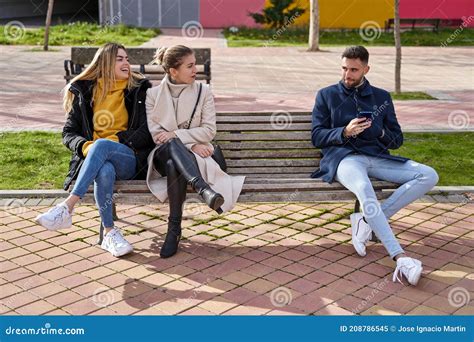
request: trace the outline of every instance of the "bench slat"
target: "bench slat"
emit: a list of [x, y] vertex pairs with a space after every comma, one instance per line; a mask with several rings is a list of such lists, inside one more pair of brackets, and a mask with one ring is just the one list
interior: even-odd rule
[[228, 158], [230, 159], [235, 158], [239, 159], [258, 158], [308, 158], [315, 159], [319, 158], [319, 154], [315, 149], [311, 150], [306, 150], [248, 150], [234, 151], [224, 150], [223, 152], [226, 159]]
[[277, 132], [255, 133], [244, 133], [246, 134], [237, 133], [219, 132], [218, 130], [216, 137], [217, 142], [224, 141], [265, 141], [274, 140], [279, 141], [286, 140], [295, 141], [293, 140], [311, 141], [311, 135], [310, 131], [304, 132]]
[[[287, 192], [300, 191], [304, 192], [307, 191], [340, 190], [348, 190], [338, 182], [330, 184], [322, 182], [313, 182], [293, 183], [284, 182], [279, 184], [277, 183], [265, 183], [245, 183], [242, 190], [243, 193], [252, 192]], [[147, 185], [143, 183], [131, 184], [124, 185], [116, 184], [115, 190], [120, 193], [148, 193], [149, 191]], [[372, 183], [375, 190], [387, 188], [384, 182], [377, 181]], [[190, 186], [188, 188], [188, 192], [193, 192]], [[93, 187], [90, 187], [89, 191], [93, 191]]]
[[[309, 192], [294, 191], [290, 193], [245, 193], [240, 195], [237, 202], [282, 202], [286, 203], [301, 202], [335, 201], [348, 200], [354, 200], [355, 196], [351, 192], [342, 190], [330, 190], [332, 191]], [[135, 204], [139, 203], [155, 205], [159, 204], [158, 200], [150, 193], [145, 193], [143, 194], [117, 194], [114, 198], [118, 203], [127, 204]], [[386, 192], [376, 191], [377, 198], [381, 199], [386, 198], [390, 195], [390, 192]], [[84, 196], [84, 202], [89, 203], [93, 203], [94, 201], [93, 195], [89, 193]], [[198, 194], [192, 193], [187, 196], [190, 199], [198, 199]], [[186, 212], [186, 205], [185, 207], [185, 214]], [[205, 204], [200, 205], [205, 206]]]
[[[271, 116], [264, 115], [260, 115], [250, 116], [244, 114], [240, 116], [231, 115], [227, 115], [227, 113], [217, 113], [217, 123], [259, 123], [263, 123], [271, 124]], [[293, 115], [292, 113], [291, 118], [292, 123], [306, 123], [311, 124], [311, 115]]]
[[253, 132], [266, 131], [279, 131], [283, 132], [292, 131], [308, 131], [312, 129], [309, 123], [293, 123], [285, 125], [281, 125], [277, 124], [273, 125], [269, 122], [266, 123], [245, 123], [239, 124], [233, 123], [229, 124], [217, 123], [217, 131], [225, 132], [242, 131], [249, 131]]
[[256, 173], [263, 174], [277, 174], [275, 173], [283, 174], [300, 173], [304, 172], [310, 174], [316, 169], [313, 167], [286, 167], [282, 168], [274, 167], [270, 168], [262, 167], [252, 167], [240, 168], [228, 167], [228, 173], [233, 174], [241, 174], [243, 175]]
[[267, 167], [284, 166], [289, 167], [310, 166], [316, 168], [319, 164], [319, 160], [315, 159], [277, 159], [273, 160], [269, 159], [262, 159], [254, 160], [250, 159], [244, 160], [240, 160], [226, 159], [227, 167]]
[[283, 142], [275, 141], [263, 141], [241, 142], [229, 142], [223, 141], [218, 143], [222, 149], [227, 150], [251, 150], [270, 149], [268, 150], [277, 149], [309, 149], [315, 151], [319, 156], [321, 155], [320, 151], [316, 149], [311, 143], [307, 141], [281, 141]]

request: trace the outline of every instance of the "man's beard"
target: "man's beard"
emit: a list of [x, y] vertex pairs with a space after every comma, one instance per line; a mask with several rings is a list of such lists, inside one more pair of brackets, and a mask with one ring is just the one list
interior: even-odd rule
[[349, 80], [350, 84], [347, 83], [346, 79], [342, 79], [347, 88], [348, 87], [350, 88], [358, 86], [362, 81], [364, 78], [364, 76], [360, 77], [362, 78], [357, 79]]

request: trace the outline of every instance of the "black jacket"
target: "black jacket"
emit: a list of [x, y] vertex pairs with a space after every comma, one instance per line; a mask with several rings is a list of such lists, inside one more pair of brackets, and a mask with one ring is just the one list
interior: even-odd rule
[[[93, 81], [80, 80], [73, 83], [69, 90], [75, 95], [72, 108], [67, 118], [62, 134], [63, 140], [63, 144], [72, 151], [72, 156], [69, 167], [69, 171], [64, 183], [64, 189], [67, 190], [71, 184], [72, 180], [76, 178], [84, 159], [82, 152], [82, 147], [85, 142], [93, 140], [93, 124], [92, 93], [94, 85]], [[148, 129], [147, 123], [145, 106], [146, 90], [152, 86], [148, 80], [144, 79], [140, 81], [139, 86], [130, 91], [124, 89], [125, 103], [129, 116], [128, 130], [117, 133], [120, 143], [127, 145], [134, 150], [137, 158], [137, 169], [135, 179], [144, 179], [147, 171], [147, 157], [149, 153], [155, 145]]]

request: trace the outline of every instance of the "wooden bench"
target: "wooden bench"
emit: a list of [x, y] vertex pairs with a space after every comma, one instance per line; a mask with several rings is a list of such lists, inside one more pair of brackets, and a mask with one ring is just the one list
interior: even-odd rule
[[[438, 32], [441, 20], [442, 19], [420, 18], [400, 18], [400, 24], [401, 28], [411, 27], [412, 31], [415, 27], [431, 27], [434, 32]], [[394, 18], [391, 18], [386, 21], [385, 28], [385, 32], [389, 32], [392, 27], [394, 27]]]
[[[286, 203], [348, 200], [355, 199], [354, 195], [339, 183], [328, 184], [319, 179], [310, 179], [310, 174], [318, 167], [321, 156], [320, 151], [311, 145], [311, 113], [289, 113], [218, 113], [217, 118], [217, 132], [216, 140], [221, 147], [226, 158], [228, 168], [227, 172], [232, 175], [243, 175], [247, 176], [238, 202], [282, 202]], [[158, 200], [150, 193], [144, 180], [116, 181], [116, 193], [114, 197], [116, 202], [125, 203], [154, 203], [158, 204]], [[390, 190], [399, 186], [395, 184], [378, 180], [371, 180], [378, 198], [386, 198], [391, 193], [381, 190]], [[189, 188], [189, 197], [198, 197]], [[359, 211], [359, 204], [356, 200], [355, 211]], [[102, 228], [99, 241], [102, 236]], [[93, 189], [91, 185], [89, 192]]]
[[[152, 81], [160, 80], [164, 78], [165, 73], [162, 67], [158, 65], [149, 65], [153, 59], [157, 48], [127, 48], [128, 57], [133, 71], [140, 72]], [[98, 48], [96, 47], [71, 47], [71, 60], [64, 60], [65, 77], [66, 83], [83, 71], [84, 67], [88, 65], [92, 60]], [[199, 49], [193, 49], [195, 53], [197, 70], [197, 80], [205, 81], [208, 85], [211, 80], [211, 50], [208, 48], [203, 48]]]

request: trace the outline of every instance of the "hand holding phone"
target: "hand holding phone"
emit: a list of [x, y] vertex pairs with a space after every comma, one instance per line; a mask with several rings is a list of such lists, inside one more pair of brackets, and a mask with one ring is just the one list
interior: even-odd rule
[[373, 119], [372, 115], [373, 117], [373, 112], [371, 111], [361, 111], [357, 113], [357, 118], [365, 118], [367, 120], [371, 120]]

